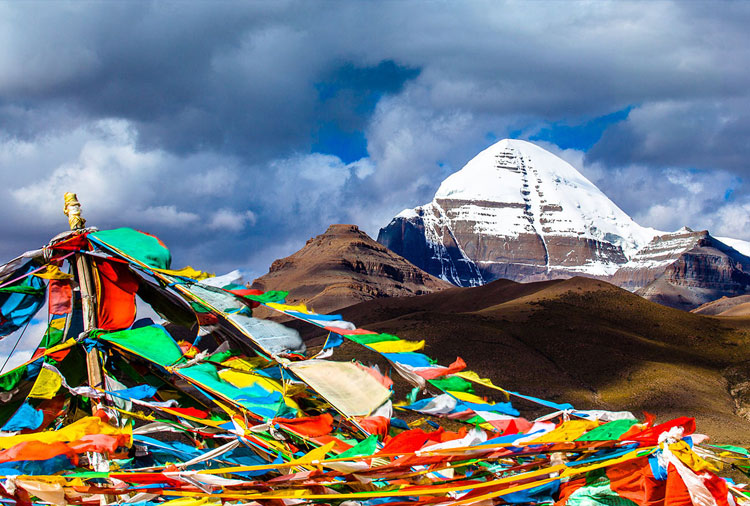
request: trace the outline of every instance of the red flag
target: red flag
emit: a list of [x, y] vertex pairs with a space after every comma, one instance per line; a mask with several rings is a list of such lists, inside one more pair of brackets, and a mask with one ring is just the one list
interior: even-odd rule
[[327, 435], [333, 430], [333, 417], [327, 413], [310, 417], [289, 419], [281, 418], [274, 419], [274, 423], [277, 423], [283, 427], [285, 427], [294, 432], [309, 437], [315, 437]]
[[72, 308], [72, 286], [70, 280], [63, 280], [51, 279], [48, 284], [49, 296], [49, 315], [64, 315], [71, 312]]
[[131, 326], [136, 316], [135, 295], [138, 289], [138, 282], [136, 278], [131, 272], [127, 264], [96, 259], [97, 299], [97, 327], [106, 330], [121, 330]]

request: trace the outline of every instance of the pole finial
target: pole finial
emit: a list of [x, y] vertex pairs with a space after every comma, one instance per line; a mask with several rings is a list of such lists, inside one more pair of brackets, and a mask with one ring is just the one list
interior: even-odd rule
[[69, 225], [71, 230], [82, 229], [84, 228], [86, 220], [81, 215], [81, 206], [75, 193], [66, 192], [64, 195], [64, 206], [63, 210], [65, 215], [68, 217]]

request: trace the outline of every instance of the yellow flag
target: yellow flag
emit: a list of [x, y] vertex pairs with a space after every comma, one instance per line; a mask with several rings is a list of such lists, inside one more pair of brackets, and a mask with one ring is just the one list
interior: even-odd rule
[[205, 497], [185, 497], [181, 498], [175, 499], [162, 503], [163, 506], [202, 506], [217, 505], [222, 504], [218, 501], [209, 501], [209, 498]]
[[368, 344], [368, 347], [380, 353], [393, 353], [414, 352], [423, 349], [425, 345], [425, 341], [424, 340], [413, 342], [415, 341], [398, 340], [400, 341], [384, 341]]
[[530, 441], [529, 443], [556, 442], [561, 442], [574, 441], [590, 430], [599, 426], [601, 422], [586, 420], [570, 420], [563, 423], [552, 431]]
[[62, 272], [58, 266], [53, 264], [47, 264], [44, 269], [33, 274], [39, 278], [60, 280], [67, 279], [72, 279], [73, 275]]
[[51, 320], [49, 326], [58, 330], [64, 330], [65, 325], [66, 321], [66, 318], [56, 318]]
[[476, 372], [472, 371], [461, 371], [456, 373], [456, 375], [467, 380], [484, 385], [485, 386], [505, 393], [507, 398], [509, 395], [506, 390], [493, 384], [489, 378], [481, 378]]
[[272, 362], [264, 357], [257, 356], [259, 357], [232, 357], [222, 362], [221, 365], [232, 369], [236, 369], [251, 372], [268, 366]]
[[190, 266], [177, 270], [159, 269], [153, 268], [154, 271], [164, 274], [172, 276], [178, 276], [185, 277], [197, 280], [201, 280], [209, 278], [214, 277], [214, 274], [209, 273], [201, 271], [195, 269]]
[[309, 310], [304, 303], [296, 304], [298, 305], [293, 305], [277, 303], [267, 303], [266, 306], [276, 309], [280, 311], [293, 311], [301, 313], [310, 314], [316, 314]]
[[28, 397], [32, 398], [49, 399], [53, 398], [61, 387], [62, 385], [62, 379], [60, 375], [50, 369], [42, 368], [40, 372]]
[[322, 446], [312, 450], [300, 458], [290, 462], [290, 464], [299, 465], [305, 465], [314, 464], [325, 459], [326, 455], [332, 450], [335, 445], [336, 441], [332, 441]]
[[486, 400], [474, 394], [466, 392], [458, 391], [450, 391], [446, 390], [446, 392], [460, 400], [472, 403], [485, 404], [490, 404]]
[[685, 441], [679, 441], [676, 443], [669, 445], [669, 448], [676, 457], [695, 472], [699, 472], [707, 470], [715, 472], [721, 471], [718, 467], [696, 454]]
[[5, 437], [0, 438], [0, 450], [6, 449], [20, 443], [33, 440], [46, 443], [78, 441], [86, 435], [97, 434], [117, 435], [126, 434], [130, 435], [129, 445], [132, 444], [132, 429], [130, 424], [123, 428], [118, 428], [103, 422], [100, 418], [91, 416], [80, 419], [56, 431], [45, 431], [34, 433]]

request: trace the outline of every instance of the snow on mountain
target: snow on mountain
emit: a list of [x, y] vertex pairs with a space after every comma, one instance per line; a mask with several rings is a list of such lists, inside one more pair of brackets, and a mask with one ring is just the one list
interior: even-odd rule
[[[591, 182], [567, 162], [538, 146], [526, 141], [505, 139], [484, 150], [457, 172], [448, 177], [438, 189], [434, 199], [449, 199], [478, 202], [485, 201], [509, 204], [505, 211], [496, 214], [497, 220], [481, 214], [486, 211], [481, 204], [468, 204], [462, 211], [466, 213], [462, 218], [476, 220], [477, 232], [513, 237], [530, 230], [529, 225], [542, 236], [553, 235], [567, 235], [605, 241], [619, 245], [628, 258], [655, 236], [659, 231], [638, 225]], [[529, 220], [526, 213], [518, 213], [519, 205], [530, 211], [533, 219]]]
[[402, 211], [379, 234], [379, 241], [429, 272], [462, 286], [478, 284], [502, 277], [521, 280], [543, 279], [576, 274], [605, 277], [611, 275], [659, 232], [637, 224], [593, 184], [568, 163], [538, 146], [525, 141], [505, 139], [480, 152], [460, 170], [443, 181], [431, 203]]
[[750, 242], [742, 240], [725, 237], [716, 237], [716, 239], [733, 248], [740, 253], [746, 256], [750, 257]]

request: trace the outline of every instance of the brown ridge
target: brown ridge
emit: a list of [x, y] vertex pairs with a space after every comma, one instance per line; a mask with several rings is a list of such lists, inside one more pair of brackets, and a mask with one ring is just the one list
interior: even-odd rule
[[291, 255], [273, 262], [268, 273], [254, 280], [252, 287], [263, 290], [290, 290], [288, 303], [304, 302], [318, 312], [327, 313], [363, 301], [385, 297], [421, 295], [445, 289], [452, 285], [425, 272], [373, 240], [355, 225], [336, 224], [330, 226], [326, 232], [307, 241], [303, 248]]

